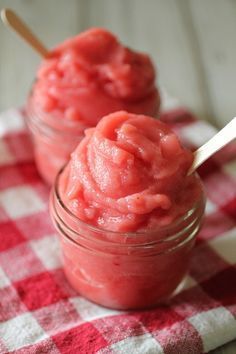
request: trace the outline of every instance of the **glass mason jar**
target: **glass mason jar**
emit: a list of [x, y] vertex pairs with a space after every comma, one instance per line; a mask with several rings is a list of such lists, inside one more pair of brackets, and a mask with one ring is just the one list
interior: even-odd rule
[[[35, 100], [33, 93], [34, 87], [33, 87], [26, 104], [26, 123], [32, 135], [33, 140], [35, 161], [39, 173], [48, 184], [52, 185], [56, 176], [59, 171], [65, 164], [68, 160], [72, 151], [73, 151], [84, 136], [84, 130], [95, 125], [91, 120], [85, 122], [82, 118], [78, 120], [78, 111], [76, 114], [76, 119], [71, 115], [70, 119], [64, 119], [64, 113], [58, 109], [53, 111], [52, 113], [48, 113], [42, 110]], [[96, 122], [104, 116], [112, 112], [120, 110], [126, 110], [134, 113], [150, 115], [156, 117], [158, 114], [160, 103], [159, 91], [155, 91], [152, 96], [138, 102], [133, 102], [118, 100], [113, 101], [109, 109], [109, 98], [106, 105], [103, 97], [105, 96], [101, 95], [101, 103], [98, 94], [94, 103], [93, 101], [93, 94], [89, 94], [85, 101], [98, 114]]]
[[139, 309], [152, 307], [172, 294], [184, 278], [187, 272], [191, 251], [194, 245], [195, 239], [200, 227], [205, 206], [205, 199], [203, 189], [201, 196], [192, 209], [172, 224], [155, 230], [126, 233], [103, 230], [83, 222], [70, 212], [63, 203], [58, 188], [61, 171], [55, 180], [50, 199], [50, 213], [55, 226], [59, 233], [64, 269], [66, 275], [70, 283], [81, 295], [94, 302], [103, 306], [116, 309]]
[[50, 185], [52, 185], [57, 174], [62, 167], [68, 160], [72, 151], [73, 151], [84, 136], [84, 130], [89, 127], [80, 122], [72, 121], [65, 121], [60, 117], [37, 110], [31, 102], [30, 97], [29, 97], [26, 108], [26, 123], [32, 135], [33, 141], [35, 162], [38, 170], [43, 179]]

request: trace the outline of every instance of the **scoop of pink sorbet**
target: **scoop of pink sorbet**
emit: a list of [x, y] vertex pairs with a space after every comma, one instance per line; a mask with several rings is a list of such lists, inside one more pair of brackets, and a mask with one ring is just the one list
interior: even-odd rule
[[78, 121], [88, 127], [95, 126], [100, 118], [112, 112], [120, 110], [126, 110], [131, 112], [147, 114], [155, 116], [158, 111], [160, 104], [159, 94], [155, 86], [155, 72], [154, 67], [148, 55], [136, 52], [122, 45], [115, 36], [105, 29], [97, 28], [92, 28], [66, 41], [53, 50], [47, 58], [43, 61], [37, 74], [36, 81], [33, 88], [29, 104], [34, 107], [34, 111], [39, 112], [44, 121], [48, 119], [49, 114], [53, 114], [53, 116], [71, 121]]
[[168, 126], [160, 121], [144, 115], [138, 115], [120, 111], [104, 117], [95, 128], [86, 130], [86, 135], [71, 156], [71, 160], [64, 170], [59, 180], [59, 190], [64, 204], [80, 219], [88, 223], [109, 231], [125, 231], [150, 230], [170, 223], [186, 213], [196, 202], [199, 198], [201, 193], [201, 187], [198, 179], [195, 175], [187, 176], [187, 172], [192, 162], [193, 158], [192, 152], [182, 147], [177, 137]]

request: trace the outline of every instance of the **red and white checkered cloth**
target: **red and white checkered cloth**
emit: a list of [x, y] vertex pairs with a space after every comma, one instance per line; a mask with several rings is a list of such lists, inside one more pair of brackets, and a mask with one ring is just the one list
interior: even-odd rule
[[[74, 354], [115, 353], [197, 354], [209, 351], [236, 338], [236, 174], [236, 147], [233, 143], [216, 155], [199, 170], [204, 181], [208, 198], [205, 221], [192, 256], [190, 271], [184, 290], [161, 306], [147, 311], [121, 312], [102, 308], [81, 297], [68, 285], [61, 267], [57, 239], [48, 214], [48, 200], [49, 190], [39, 177], [33, 161], [31, 144], [24, 128], [21, 111], [12, 109], [0, 115], [0, 353], [70, 353]], [[199, 146], [207, 140], [216, 132], [208, 123], [197, 121], [190, 113], [180, 108], [166, 112], [162, 116], [180, 135], [185, 142], [193, 146]]]

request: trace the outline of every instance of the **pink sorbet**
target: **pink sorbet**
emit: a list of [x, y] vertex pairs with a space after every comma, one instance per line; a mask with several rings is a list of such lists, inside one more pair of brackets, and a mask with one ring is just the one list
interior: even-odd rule
[[105, 116], [96, 127], [86, 130], [86, 136], [71, 155], [71, 159], [62, 174], [59, 183], [60, 195], [64, 203], [71, 212], [81, 220], [105, 230], [124, 232], [142, 230], [151, 230], [171, 223], [191, 209], [202, 194], [202, 187], [196, 175], [187, 176], [187, 172], [193, 160], [192, 152], [181, 146], [179, 139], [167, 125], [157, 120], [144, 115], [138, 115], [121, 111]]
[[[122, 45], [115, 36], [105, 29], [97, 28], [92, 28], [66, 41], [53, 50], [50, 54], [42, 63], [37, 75], [30, 100], [30, 104], [33, 108], [47, 122], [50, 114], [57, 118], [81, 123], [82, 128], [95, 126], [101, 117], [115, 111], [122, 110], [156, 116], [160, 103], [159, 95], [155, 85], [155, 72], [154, 67], [148, 55], [136, 52]], [[54, 123], [58, 127], [60, 121]]]

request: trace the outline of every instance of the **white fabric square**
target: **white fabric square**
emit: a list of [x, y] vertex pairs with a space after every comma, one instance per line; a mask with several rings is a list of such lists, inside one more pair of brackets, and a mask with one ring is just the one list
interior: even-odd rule
[[34, 344], [47, 338], [46, 334], [32, 315], [28, 312], [11, 319], [0, 324], [0, 337], [6, 347], [10, 351], [16, 350], [23, 347], [27, 345]]
[[197, 121], [181, 129], [180, 134], [184, 141], [188, 142], [198, 147], [202, 145], [206, 142], [217, 133], [217, 129], [213, 127], [209, 124], [207, 122], [201, 121]]
[[0, 165], [8, 164], [14, 162], [14, 160], [15, 160], [13, 155], [9, 150], [8, 146], [7, 145], [4, 141], [5, 140], [0, 140]]
[[[151, 354], [164, 354], [164, 352], [160, 344], [153, 337], [149, 332], [145, 334], [139, 336], [129, 337], [112, 345], [111, 344], [112, 353], [123, 354], [131, 353], [140, 354], [146, 353]], [[102, 352], [100, 353], [98, 354], [102, 354]]]
[[28, 186], [22, 186], [16, 187], [9, 188], [0, 192], [0, 202], [7, 213], [10, 217], [14, 219], [33, 214], [38, 212], [44, 210], [45, 207], [43, 202], [36, 193], [33, 189]]
[[208, 215], [213, 213], [218, 210], [217, 209], [217, 208], [215, 204], [213, 203], [208, 199], [207, 198], [205, 211], [206, 215]]
[[0, 136], [4, 136], [6, 133], [11, 132], [23, 130], [24, 126], [24, 120], [22, 115], [19, 109], [9, 109], [1, 114], [0, 117]]
[[62, 265], [61, 264], [59, 255], [60, 253], [59, 243], [55, 234], [50, 236], [44, 237], [42, 239], [36, 240], [30, 242], [32, 248], [45, 267], [45, 268], [49, 270], [58, 268]]
[[218, 308], [203, 312], [187, 319], [195, 328], [198, 332], [202, 339], [203, 344], [204, 352], [207, 352], [216, 348], [221, 345], [234, 339], [236, 331], [236, 321], [234, 317], [226, 308], [222, 307], [218, 307]]
[[214, 202], [217, 206], [218, 211], [220, 206], [224, 207], [225, 206], [232, 201], [235, 196], [235, 182], [233, 178], [228, 175], [224, 174], [222, 174], [222, 171], [217, 171], [210, 174], [206, 177], [204, 181], [204, 185], [207, 191], [209, 196]]
[[78, 312], [81, 318], [86, 321], [89, 321], [100, 318], [114, 315], [121, 314], [124, 312], [109, 309], [101, 307], [81, 297], [76, 297], [71, 299], [70, 300], [70, 301], [76, 309]]
[[210, 246], [213, 248], [215, 252], [219, 254], [221, 258], [222, 258], [228, 263], [234, 265], [236, 264], [236, 228], [234, 228], [229, 231], [223, 234], [219, 237], [210, 241], [209, 242]]
[[2, 288], [6, 287], [10, 285], [10, 282], [8, 278], [2, 268], [0, 266], [0, 288]]

